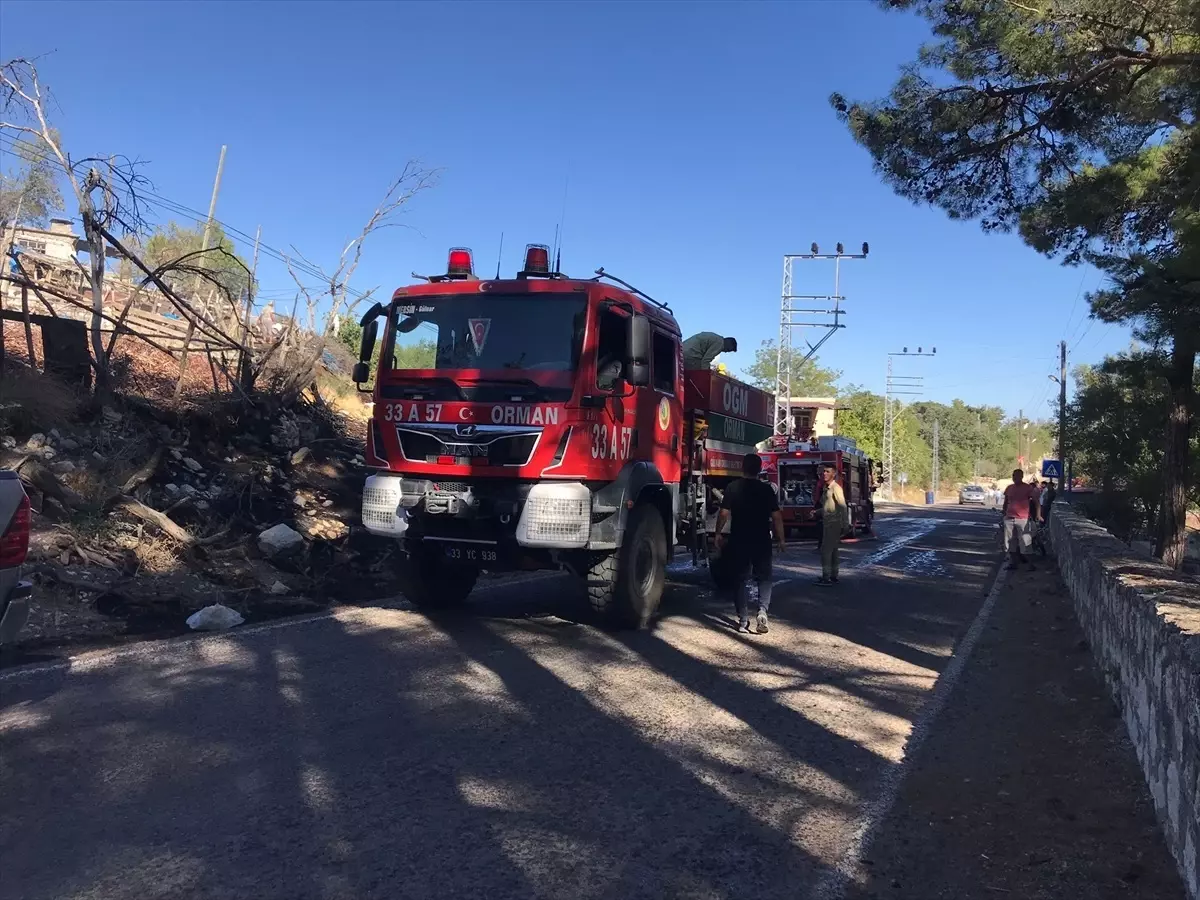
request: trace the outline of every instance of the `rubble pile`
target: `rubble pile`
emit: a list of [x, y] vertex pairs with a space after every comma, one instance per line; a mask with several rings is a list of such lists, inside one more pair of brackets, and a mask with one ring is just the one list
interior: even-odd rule
[[[219, 602], [249, 621], [338, 602], [365, 600], [394, 593], [394, 546], [364, 532], [358, 518], [365, 467], [360, 425], [344, 421], [320, 402], [300, 401], [285, 409], [269, 396], [250, 405], [228, 395], [172, 407], [129, 397], [50, 430], [0, 436], [0, 466], [19, 470], [35, 511], [29, 564], [42, 586], [66, 589], [73, 599], [131, 622], [149, 619], [182, 630], [185, 617]], [[185, 577], [191, 585], [185, 592], [176, 583]]]

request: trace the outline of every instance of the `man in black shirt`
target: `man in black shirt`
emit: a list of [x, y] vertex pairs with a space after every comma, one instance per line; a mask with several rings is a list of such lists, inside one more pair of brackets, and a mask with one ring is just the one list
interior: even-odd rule
[[740, 633], [749, 633], [748, 601], [745, 578], [752, 573], [758, 585], [759, 609], [757, 616], [757, 631], [766, 634], [769, 629], [767, 614], [772, 592], [771, 540], [772, 530], [781, 553], [786, 550], [784, 526], [775, 491], [771, 484], [758, 480], [762, 463], [758, 454], [750, 453], [743, 458], [743, 477], [729, 484], [724, 494], [716, 528], [716, 544], [727, 561]]

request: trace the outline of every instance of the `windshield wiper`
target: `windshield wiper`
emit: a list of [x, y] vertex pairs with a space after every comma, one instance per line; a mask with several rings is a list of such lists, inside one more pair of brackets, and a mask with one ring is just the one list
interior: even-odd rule
[[514, 394], [520, 394], [525, 398], [539, 396], [545, 391], [544, 387], [531, 379], [519, 377], [507, 378], [489, 377], [491, 378], [472, 379], [468, 381], [464, 380], [464, 384], [469, 385], [470, 389], [482, 386], [501, 386], [507, 390], [511, 388]]
[[389, 393], [393, 391], [399, 393], [406, 398], [415, 397], [421, 397], [435, 392], [441, 388], [449, 388], [460, 401], [468, 399], [463, 390], [451, 379], [446, 377], [422, 378], [418, 381], [405, 379], [402, 375], [398, 383], [394, 381], [388, 385]]

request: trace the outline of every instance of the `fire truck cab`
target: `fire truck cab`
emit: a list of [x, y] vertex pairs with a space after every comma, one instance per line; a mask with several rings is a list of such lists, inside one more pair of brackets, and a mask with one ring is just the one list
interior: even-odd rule
[[800, 440], [778, 437], [767, 440], [767, 449], [759, 452], [763, 462], [763, 471], [775, 487], [788, 536], [799, 536], [818, 528], [817, 508], [821, 491], [820, 468], [833, 467], [836, 479], [843, 489], [849, 509], [851, 522], [856, 532], [870, 531], [874, 512], [873, 495], [876, 488], [875, 466], [852, 438], [834, 435]]
[[[685, 369], [680, 329], [670, 308], [599, 269], [594, 279], [572, 279], [552, 268], [547, 246], [528, 245], [522, 270], [513, 278], [480, 280], [467, 249], [451, 250], [446, 273], [395, 291], [389, 304], [377, 304], [362, 317], [363, 340], [353, 378], [362, 387], [371, 377], [370, 364], [382, 322], [382, 346], [376, 370], [365, 460], [375, 471], [365, 483], [361, 519], [369, 531], [400, 540], [405, 594], [419, 606], [449, 606], [465, 601], [481, 571], [564, 569], [584, 580], [593, 609], [617, 625], [643, 627], [656, 611], [681, 519], [681, 495], [689, 460], [684, 438]], [[398, 350], [411, 336], [431, 341], [436, 349], [426, 369], [401, 368]], [[719, 349], [736, 350], [736, 341], [725, 338]]]

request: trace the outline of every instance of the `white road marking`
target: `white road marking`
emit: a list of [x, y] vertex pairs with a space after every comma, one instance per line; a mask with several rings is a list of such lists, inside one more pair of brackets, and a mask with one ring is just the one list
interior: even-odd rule
[[904, 778], [912, 762], [961, 676], [994, 608], [999, 591], [1006, 579], [1006, 569], [1002, 567], [978, 613], [934, 687], [930, 697], [915, 720], [900, 763], [885, 769], [876, 787], [874, 799], [868, 802], [865, 812], [856, 828], [850, 847], [837, 866], [824, 877], [809, 894], [811, 900], [843, 900], [848, 884], [854, 880], [862, 859], [882, 822], [894, 805]]

